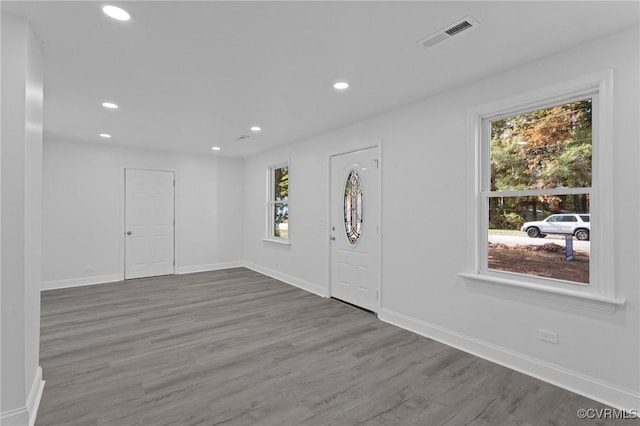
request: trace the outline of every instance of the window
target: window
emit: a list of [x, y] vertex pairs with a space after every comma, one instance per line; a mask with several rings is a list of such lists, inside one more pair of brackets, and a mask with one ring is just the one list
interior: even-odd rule
[[[567, 261], [567, 237], [572, 238], [581, 228], [570, 224], [577, 221], [576, 215], [560, 213], [588, 213], [591, 200], [593, 107], [594, 95], [588, 97], [534, 109], [526, 112], [483, 119], [487, 132], [483, 147], [488, 150], [488, 161], [482, 194], [488, 205], [488, 223], [487, 236], [488, 244], [487, 269], [562, 280], [582, 284], [589, 284], [590, 252], [590, 241], [584, 241], [573, 246], [572, 261]], [[524, 211], [542, 210], [542, 216], [549, 219], [540, 221], [526, 221]], [[543, 243], [540, 238], [547, 238]]]
[[287, 240], [289, 236], [288, 222], [289, 218], [289, 206], [288, 202], [289, 184], [289, 166], [287, 162], [269, 168], [269, 185], [268, 208], [267, 216], [268, 220], [267, 238], [272, 239], [280, 239]]
[[474, 168], [476, 172], [474, 189], [470, 196], [474, 201], [475, 209], [470, 210], [474, 244], [468, 249], [468, 259], [476, 271], [460, 275], [477, 280], [582, 298], [585, 303], [603, 303], [608, 306], [624, 304], [624, 300], [614, 298], [612, 187], [612, 72], [608, 71], [550, 88], [481, 106], [471, 111], [470, 130], [475, 139]]

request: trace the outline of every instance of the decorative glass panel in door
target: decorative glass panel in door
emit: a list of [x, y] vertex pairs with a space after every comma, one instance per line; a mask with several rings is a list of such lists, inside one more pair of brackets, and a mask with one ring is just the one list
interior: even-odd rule
[[363, 207], [362, 203], [363, 195], [362, 186], [360, 177], [356, 171], [352, 169], [347, 178], [344, 194], [344, 222], [347, 239], [352, 246], [356, 244], [360, 238], [362, 227], [362, 217]]

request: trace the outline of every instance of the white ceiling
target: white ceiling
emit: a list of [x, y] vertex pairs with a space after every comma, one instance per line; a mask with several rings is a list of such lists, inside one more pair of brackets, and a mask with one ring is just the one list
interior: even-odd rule
[[[396, 2], [302, 2], [115, 1], [135, 16], [125, 24], [103, 16], [100, 8], [105, 2], [78, 1], [2, 2], [2, 9], [28, 18], [41, 45], [45, 60], [45, 138], [103, 143], [98, 134], [104, 132], [112, 134], [111, 144], [200, 153], [204, 155], [244, 156], [316, 135], [393, 109], [443, 91], [549, 55], [639, 23], [639, 1], [499, 2]], [[432, 48], [419, 47], [415, 42], [464, 16], [470, 16], [482, 24]], [[336, 92], [331, 85], [340, 79], [352, 83], [349, 91]], [[101, 101], [114, 101], [121, 107], [113, 112], [102, 108]], [[259, 124], [264, 131], [253, 134], [248, 127]], [[235, 141], [240, 135], [252, 135], [248, 140]], [[211, 150], [214, 144], [223, 148], [218, 153]]]

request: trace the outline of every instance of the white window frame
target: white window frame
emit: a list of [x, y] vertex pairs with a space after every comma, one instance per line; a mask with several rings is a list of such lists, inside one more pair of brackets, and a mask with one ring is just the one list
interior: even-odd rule
[[[609, 70], [565, 83], [475, 107], [469, 112], [468, 121], [470, 140], [473, 148], [469, 156], [469, 170], [473, 170], [473, 183], [467, 199], [472, 200], [469, 210], [469, 241], [473, 241], [467, 252], [468, 271], [460, 275], [470, 280], [560, 295], [602, 305], [607, 309], [615, 311], [616, 307], [624, 305], [626, 300], [616, 297], [615, 290], [613, 227], [613, 157], [612, 153], [613, 141], [612, 105], [613, 71]], [[592, 127], [593, 147], [591, 188], [554, 189], [515, 191], [500, 191], [500, 196], [545, 195], [583, 193], [591, 194], [590, 213], [595, 220], [591, 222], [590, 281], [588, 285], [573, 282], [488, 269], [487, 265], [488, 229], [488, 202], [490, 191], [488, 185], [490, 161], [490, 121], [507, 116], [528, 112], [578, 100], [592, 97]]]
[[290, 196], [288, 197], [287, 202], [276, 202], [274, 197], [275, 191], [275, 170], [280, 168], [287, 167], [290, 180], [291, 174], [290, 159], [268, 166], [267, 171], [267, 209], [266, 236], [263, 240], [282, 244], [289, 245], [291, 236], [290, 228], [286, 238], [274, 235], [274, 223], [275, 219], [274, 214], [274, 208], [276, 204], [286, 204], [288, 208], [289, 216], [291, 212], [290, 207]]

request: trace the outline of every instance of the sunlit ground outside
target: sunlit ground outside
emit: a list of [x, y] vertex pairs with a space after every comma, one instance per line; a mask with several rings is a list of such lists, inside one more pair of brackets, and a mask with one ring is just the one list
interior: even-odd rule
[[488, 269], [570, 281], [585, 284], [589, 284], [589, 273], [590, 241], [574, 241], [574, 255], [573, 260], [566, 260], [565, 236], [556, 236], [550, 235], [543, 239], [530, 239], [524, 232], [509, 230], [489, 230], [488, 259]]

